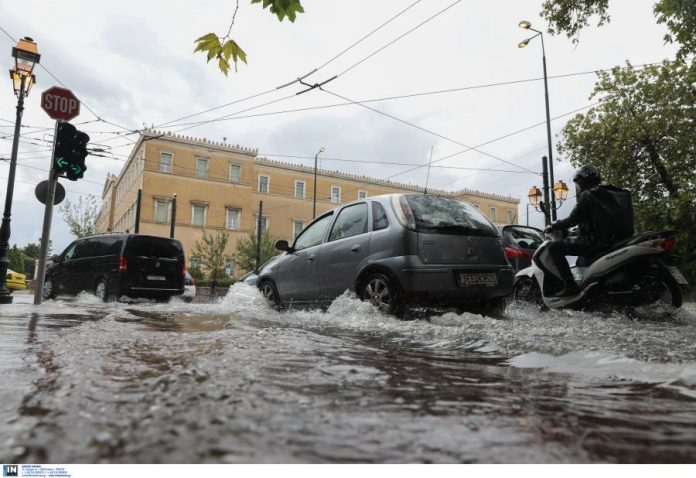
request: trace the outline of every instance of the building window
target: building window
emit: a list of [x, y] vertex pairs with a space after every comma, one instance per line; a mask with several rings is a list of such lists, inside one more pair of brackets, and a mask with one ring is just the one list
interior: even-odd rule
[[495, 207], [491, 207], [490, 210], [490, 219], [493, 221], [497, 221], [497, 212]]
[[201, 258], [198, 256], [190, 256], [189, 261], [189, 269], [201, 269]]
[[297, 180], [295, 182], [295, 197], [298, 198], [305, 198], [305, 181]]
[[304, 228], [304, 221], [300, 220], [293, 220], [293, 239], [297, 238], [297, 236], [301, 233]]
[[207, 205], [199, 204], [192, 204], [192, 220], [191, 225], [199, 227], [205, 227], [207, 212]]
[[513, 211], [509, 210], [507, 210], [507, 222], [508, 224], [512, 224], [513, 222]]
[[160, 159], [159, 172], [170, 173], [172, 172], [173, 158], [173, 154], [164, 152], [160, 152]]
[[260, 231], [262, 235], [266, 233], [268, 228], [268, 220], [266, 216], [263, 216], [259, 219], [258, 215], [256, 215], [255, 232], [255, 234], [258, 230], [259, 226], [259, 222], [260, 220]]
[[241, 166], [237, 164], [231, 163], [229, 165], [229, 181], [233, 183], [239, 183], [241, 180]]
[[337, 186], [332, 186], [331, 189], [331, 202], [335, 204], [340, 204], [341, 200], [341, 188]]
[[270, 176], [260, 175], [258, 177], [258, 192], [268, 194], [269, 192], [270, 180]]
[[236, 208], [226, 208], [226, 229], [240, 229], [240, 220], [241, 210]]
[[165, 223], [169, 222], [170, 213], [169, 210], [171, 200], [165, 199], [155, 199], [155, 222], [161, 223]]
[[358, 200], [365, 199], [368, 197], [368, 193], [366, 191], [362, 190], [358, 190]]
[[205, 158], [196, 158], [195, 176], [199, 178], [208, 178], [208, 160]]
[[226, 258], [225, 261], [224, 268], [225, 274], [229, 277], [234, 277], [236, 274], [236, 263], [234, 259], [232, 258]]

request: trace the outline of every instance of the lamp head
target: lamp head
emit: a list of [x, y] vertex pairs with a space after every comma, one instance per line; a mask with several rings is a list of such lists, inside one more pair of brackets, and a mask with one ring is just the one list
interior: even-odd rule
[[12, 55], [15, 59], [15, 68], [18, 74], [25, 76], [29, 76], [31, 75], [35, 65], [39, 63], [40, 55], [38, 52], [37, 44], [29, 37], [24, 37], [17, 42], [17, 46], [12, 48]]
[[569, 189], [567, 185], [563, 180], [559, 180], [554, 186], [553, 191], [555, 199], [561, 202], [565, 201], [567, 198]]
[[518, 44], [518, 48], [523, 48], [527, 46], [531, 39], [532, 38], [528, 38], [522, 41]]
[[542, 194], [540, 189], [536, 186], [532, 186], [529, 190], [528, 195], [529, 202], [534, 208], [538, 207], [541, 201]]
[[531, 28], [531, 24], [530, 22], [526, 20], [523, 20], [518, 23], [518, 26], [524, 29], [529, 29]]

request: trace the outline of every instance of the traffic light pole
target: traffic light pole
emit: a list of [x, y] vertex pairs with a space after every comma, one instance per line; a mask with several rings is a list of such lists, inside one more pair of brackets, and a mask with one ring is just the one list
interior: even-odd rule
[[34, 282], [35, 286], [34, 295], [34, 305], [39, 305], [42, 303], [47, 257], [50, 240], [50, 235], [55, 193], [57, 180], [57, 176], [54, 165], [55, 161], [55, 151], [59, 125], [61, 120], [55, 122], [53, 152], [51, 159], [51, 164], [49, 172], [47, 193], [46, 198], [41, 240], [41, 247], [38, 267], [37, 276]]

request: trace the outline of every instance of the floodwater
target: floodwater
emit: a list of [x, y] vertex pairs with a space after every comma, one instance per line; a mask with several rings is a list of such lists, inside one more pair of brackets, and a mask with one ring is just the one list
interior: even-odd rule
[[511, 304], [503, 318], [447, 313], [412, 321], [399, 321], [348, 295], [337, 299], [327, 311], [274, 311], [268, 308], [256, 289], [238, 283], [216, 304], [101, 303], [89, 294], [32, 307], [30, 295], [15, 295], [15, 304], [0, 306], [0, 428], [0, 460], [5, 463], [295, 463], [414, 463], [597, 463], [696, 463], [696, 307], [688, 305], [680, 311], [643, 309], [635, 316], [559, 311], [541, 313], [531, 305]]

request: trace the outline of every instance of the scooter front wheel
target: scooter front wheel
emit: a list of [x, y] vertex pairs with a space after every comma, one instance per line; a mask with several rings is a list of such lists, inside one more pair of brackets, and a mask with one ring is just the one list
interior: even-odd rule
[[513, 300], [527, 302], [539, 305], [543, 304], [540, 287], [534, 278], [527, 277], [523, 277], [516, 282], [513, 289]]

